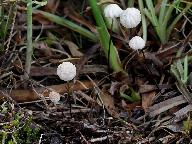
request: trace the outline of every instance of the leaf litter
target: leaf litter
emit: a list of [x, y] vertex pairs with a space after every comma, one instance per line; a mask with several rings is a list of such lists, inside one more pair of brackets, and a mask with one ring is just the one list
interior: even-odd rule
[[[191, 90], [189, 85], [180, 85], [169, 71], [170, 65], [186, 55], [191, 55], [189, 50], [191, 39], [191, 32], [186, 34], [187, 26], [191, 26], [186, 17], [180, 21], [175, 29], [183, 28], [183, 35], [179, 33], [175, 30], [169, 42], [164, 45], [160, 45], [154, 38], [156, 37], [154, 32], [149, 26], [149, 39], [147, 43], [148, 48], [144, 50], [144, 55], [140, 52], [135, 53], [127, 47], [126, 39], [131, 35], [138, 33], [142, 28], [135, 29], [128, 32], [121, 29], [122, 34], [116, 33], [111, 35], [114, 43], [118, 48], [127, 76], [122, 73], [113, 73], [109, 71], [106, 59], [99, 43], [79, 35], [66, 27], [60, 23], [55, 23], [40, 12], [34, 11], [33, 21], [34, 45], [34, 54], [30, 74], [30, 78], [27, 82], [23, 79], [25, 58], [24, 54], [25, 50], [23, 47], [26, 42], [26, 22], [23, 14], [26, 10], [22, 3], [15, 3], [18, 5], [17, 16], [20, 19], [15, 19], [13, 34], [10, 30], [9, 36], [12, 38], [8, 50], [1, 53], [0, 58], [0, 94], [1, 105], [0, 112], [0, 127], [5, 125], [14, 119], [14, 113], [8, 112], [9, 116], [5, 117], [4, 111], [12, 107], [12, 111], [23, 115], [23, 118], [29, 118], [28, 111], [32, 116], [33, 124], [32, 128], [38, 127], [41, 131], [37, 141], [40, 143], [142, 143], [185, 143], [190, 142], [191, 128], [191, 121], [190, 113], [192, 109], [191, 100]], [[90, 9], [85, 1], [64, 1], [48, 0], [48, 4], [41, 8], [42, 11], [64, 17], [89, 30], [94, 33], [97, 32]], [[56, 75], [56, 67], [63, 61], [69, 61], [77, 65], [77, 76], [71, 83], [73, 92], [71, 96], [68, 95], [67, 84], [58, 79]], [[53, 90], [62, 95], [58, 105], [54, 105], [48, 98], [49, 92]], [[183, 54], [180, 58], [175, 56], [182, 46]], [[158, 12], [161, 5], [159, 0], [155, 10]], [[28, 85], [26, 90], [24, 86], [25, 82]], [[102, 1], [98, 3], [107, 3], [107, 1]], [[192, 83], [190, 77], [188, 83]], [[25, 119], [21, 119], [24, 124]], [[119, 2], [124, 5], [123, 1]], [[189, 70], [191, 65], [189, 62]]]

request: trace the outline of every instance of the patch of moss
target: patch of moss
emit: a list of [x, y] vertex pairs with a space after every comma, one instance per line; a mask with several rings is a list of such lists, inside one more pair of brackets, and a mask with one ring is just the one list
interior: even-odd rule
[[16, 110], [16, 109], [12, 104], [11, 107], [9, 103], [4, 103], [0, 108], [0, 113], [1, 113], [3, 117], [2, 120], [4, 121], [0, 121], [1, 125], [0, 126], [0, 143], [13, 144], [17, 143], [22, 144], [30, 143], [35, 142], [39, 139], [40, 135], [40, 130], [38, 126], [34, 124], [32, 120], [32, 116], [28, 114], [23, 112], [20, 110]]

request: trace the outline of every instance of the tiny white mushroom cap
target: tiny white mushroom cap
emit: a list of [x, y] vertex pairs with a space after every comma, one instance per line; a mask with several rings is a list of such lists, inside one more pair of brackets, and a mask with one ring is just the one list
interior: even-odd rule
[[136, 50], [141, 49], [145, 47], [145, 40], [144, 40], [140, 37], [138, 36], [133, 37], [129, 42], [129, 45], [132, 49]]
[[120, 16], [120, 22], [124, 27], [129, 28], [133, 28], [135, 27], [140, 23], [141, 19], [141, 14], [139, 10], [135, 8], [128, 8], [122, 12]]
[[112, 18], [112, 19], [120, 16], [120, 14], [124, 11], [116, 4], [111, 4], [107, 5], [104, 9], [104, 13], [105, 17], [107, 17]]
[[49, 99], [55, 104], [57, 104], [59, 102], [60, 98], [60, 94], [54, 91], [51, 91], [49, 94]]
[[29, 115], [32, 115], [33, 113], [33, 111], [31, 110], [29, 110], [27, 111]]
[[70, 62], [64, 62], [58, 66], [57, 70], [57, 74], [61, 80], [68, 81], [72, 80], [76, 75], [76, 66], [74, 65]]

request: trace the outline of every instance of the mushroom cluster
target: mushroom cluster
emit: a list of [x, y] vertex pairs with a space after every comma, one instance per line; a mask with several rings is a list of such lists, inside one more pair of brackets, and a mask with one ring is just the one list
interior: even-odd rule
[[[104, 16], [109, 18], [114, 19], [119, 17], [120, 19], [120, 24], [126, 28], [133, 28], [137, 26], [141, 21], [141, 14], [139, 10], [133, 7], [131, 8], [127, 8], [126, 10], [122, 10], [117, 4], [110, 4], [106, 6], [104, 10]], [[129, 45], [132, 49], [136, 50], [143, 49], [145, 46], [145, 40], [144, 40], [140, 37], [139, 36], [135, 36], [129, 41]]]

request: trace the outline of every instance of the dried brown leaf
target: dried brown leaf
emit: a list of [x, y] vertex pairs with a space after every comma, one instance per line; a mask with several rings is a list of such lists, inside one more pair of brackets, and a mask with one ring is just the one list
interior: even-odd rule
[[52, 55], [52, 51], [51, 50], [45, 42], [38, 42], [40, 43], [35, 43], [34, 46], [36, 50], [37, 48], [39, 52], [43, 53], [44, 56], [51, 56]]
[[157, 87], [156, 85], [148, 85], [144, 84], [146, 85], [140, 85], [139, 90], [140, 93], [145, 93], [150, 92], [156, 90], [158, 90], [159, 87], [159, 89], [167, 89], [172, 87], [172, 85], [163, 84], [159, 85], [158, 84], [158, 88]]
[[102, 102], [97, 101], [101, 104], [99, 105], [103, 104], [107, 110], [109, 114], [117, 118], [119, 117], [119, 113], [118, 113], [116, 108], [114, 104], [114, 99], [105, 88], [103, 88], [100, 94], [100, 98], [101, 100], [100, 101]]
[[154, 100], [156, 96], [156, 92], [155, 91], [151, 91], [153, 92], [150, 92], [142, 94], [142, 107], [143, 107], [145, 111], [152, 105]]
[[79, 57], [83, 56], [82, 52], [81, 52], [78, 50], [79, 48], [76, 44], [71, 41], [65, 40], [64, 43], [65, 44], [67, 45], [73, 57]]
[[96, 33], [97, 31], [94, 25], [93, 25], [82, 16], [78, 13], [70, 6], [69, 6], [64, 9], [64, 13], [73, 20], [89, 28], [92, 32]]
[[109, 91], [111, 95], [114, 95], [115, 92], [118, 91], [121, 83], [117, 82], [113, 82], [112, 80], [111, 85]]
[[163, 112], [164, 112], [174, 107], [187, 102], [183, 97], [182, 95], [180, 96], [179, 96], [172, 98], [169, 99], [154, 105], [148, 109], [149, 115], [151, 117], [153, 117], [162, 113]]

